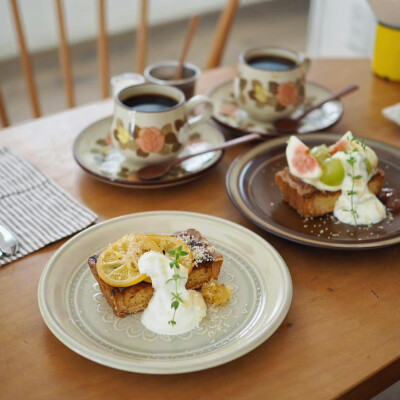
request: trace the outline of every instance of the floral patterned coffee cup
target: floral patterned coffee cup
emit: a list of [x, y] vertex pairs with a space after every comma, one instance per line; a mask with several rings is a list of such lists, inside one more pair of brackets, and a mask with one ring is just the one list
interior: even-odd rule
[[[141, 166], [165, 162], [176, 158], [188, 139], [189, 130], [196, 125], [210, 119], [213, 111], [212, 101], [205, 96], [197, 95], [186, 101], [182, 91], [173, 87], [145, 83], [140, 85], [131, 86], [123, 89], [115, 96], [114, 113], [111, 128], [111, 136], [114, 146], [128, 159]], [[162, 96], [171, 99], [174, 105], [160, 111], [150, 111], [136, 110], [123, 103], [128, 99], [143, 95], [150, 96]], [[204, 105], [202, 113], [191, 116], [198, 105]]]
[[[260, 121], [269, 122], [289, 115], [294, 111], [303, 103], [305, 95], [305, 76], [308, 71], [310, 63], [310, 59], [303, 57], [300, 53], [290, 50], [278, 47], [270, 46], [265, 46], [247, 50], [240, 55], [238, 73], [234, 81], [234, 94], [238, 101], [240, 107], [246, 111], [252, 117]], [[287, 60], [293, 64], [290, 68], [281, 70], [273, 69], [261, 69], [252, 65], [249, 61], [263, 57], [273, 57]]]

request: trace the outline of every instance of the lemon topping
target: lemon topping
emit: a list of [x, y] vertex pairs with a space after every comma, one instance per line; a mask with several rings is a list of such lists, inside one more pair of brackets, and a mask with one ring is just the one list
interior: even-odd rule
[[127, 234], [109, 245], [99, 256], [96, 266], [98, 274], [103, 281], [108, 284], [115, 287], [127, 287], [138, 283], [147, 278], [146, 274], [140, 273], [138, 263], [140, 257], [147, 251], [160, 251], [158, 245], [153, 241], [144, 235], [138, 234]]
[[187, 245], [181, 240], [175, 237], [166, 235], [158, 235], [128, 234], [108, 245], [106, 249], [99, 256], [96, 266], [98, 274], [103, 281], [113, 287], [126, 287], [134, 285], [143, 281], [151, 283], [151, 279], [145, 273], [140, 273], [138, 264], [141, 256], [148, 251], [153, 251], [161, 253], [171, 258], [168, 252], [182, 246], [183, 251], [188, 254], [181, 258], [180, 263], [191, 273], [193, 266], [193, 254]]

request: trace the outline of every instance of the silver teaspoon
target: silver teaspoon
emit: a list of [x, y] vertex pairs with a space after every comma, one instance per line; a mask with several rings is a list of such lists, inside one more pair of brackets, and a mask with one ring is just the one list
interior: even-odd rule
[[12, 256], [16, 254], [19, 250], [20, 245], [18, 240], [15, 234], [8, 229], [3, 225], [0, 224], [0, 252], [4, 255]]

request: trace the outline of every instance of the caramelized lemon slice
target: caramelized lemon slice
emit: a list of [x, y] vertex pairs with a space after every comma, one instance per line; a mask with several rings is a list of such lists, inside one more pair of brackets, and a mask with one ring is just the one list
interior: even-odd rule
[[127, 234], [109, 245], [100, 255], [96, 265], [98, 274], [102, 280], [111, 286], [118, 287], [125, 287], [134, 285], [144, 280], [148, 276], [145, 274], [141, 274], [138, 267], [139, 258], [146, 252], [152, 250], [157, 252], [161, 252], [160, 248], [152, 239], [145, 235], [139, 234]]
[[193, 268], [193, 256], [192, 252], [188, 246], [181, 240], [175, 237], [167, 235], [149, 234], [151, 235], [145, 235], [157, 244], [163, 254], [172, 260], [175, 260], [175, 256], [168, 253], [173, 250], [173, 251], [177, 252], [180, 247], [182, 251], [187, 253], [188, 255], [180, 256], [178, 261], [180, 265], [181, 265], [188, 269], [189, 275]]

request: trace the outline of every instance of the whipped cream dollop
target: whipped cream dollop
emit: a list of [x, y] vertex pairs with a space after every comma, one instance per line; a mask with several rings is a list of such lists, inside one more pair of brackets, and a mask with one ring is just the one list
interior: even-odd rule
[[[348, 153], [340, 152], [333, 156], [339, 158], [342, 162], [345, 172], [345, 176], [341, 185], [341, 195], [335, 203], [334, 210], [334, 216], [343, 223], [353, 225], [366, 225], [378, 223], [386, 217], [386, 208], [382, 203], [374, 194], [370, 192], [368, 185], [369, 176], [366, 169], [365, 161], [365, 156], [358, 152], [352, 152]], [[354, 161], [352, 164], [348, 162], [352, 156]]]
[[[203, 318], [206, 316], [207, 308], [202, 295], [194, 290], [187, 290], [185, 286], [188, 278], [188, 270], [181, 265], [179, 269], [170, 267], [171, 260], [163, 254], [153, 251], [149, 251], [142, 255], [139, 260], [139, 269], [141, 273], [145, 273], [151, 278], [154, 291], [153, 297], [142, 315], [141, 321], [146, 328], [156, 333], [164, 335], [178, 335], [186, 333], [199, 326]], [[174, 310], [171, 306], [172, 296], [176, 291], [180, 294], [182, 301], [176, 311], [174, 320], [177, 323], [173, 324], [168, 323], [173, 319]], [[180, 278], [175, 281], [172, 276], [179, 272]]]

